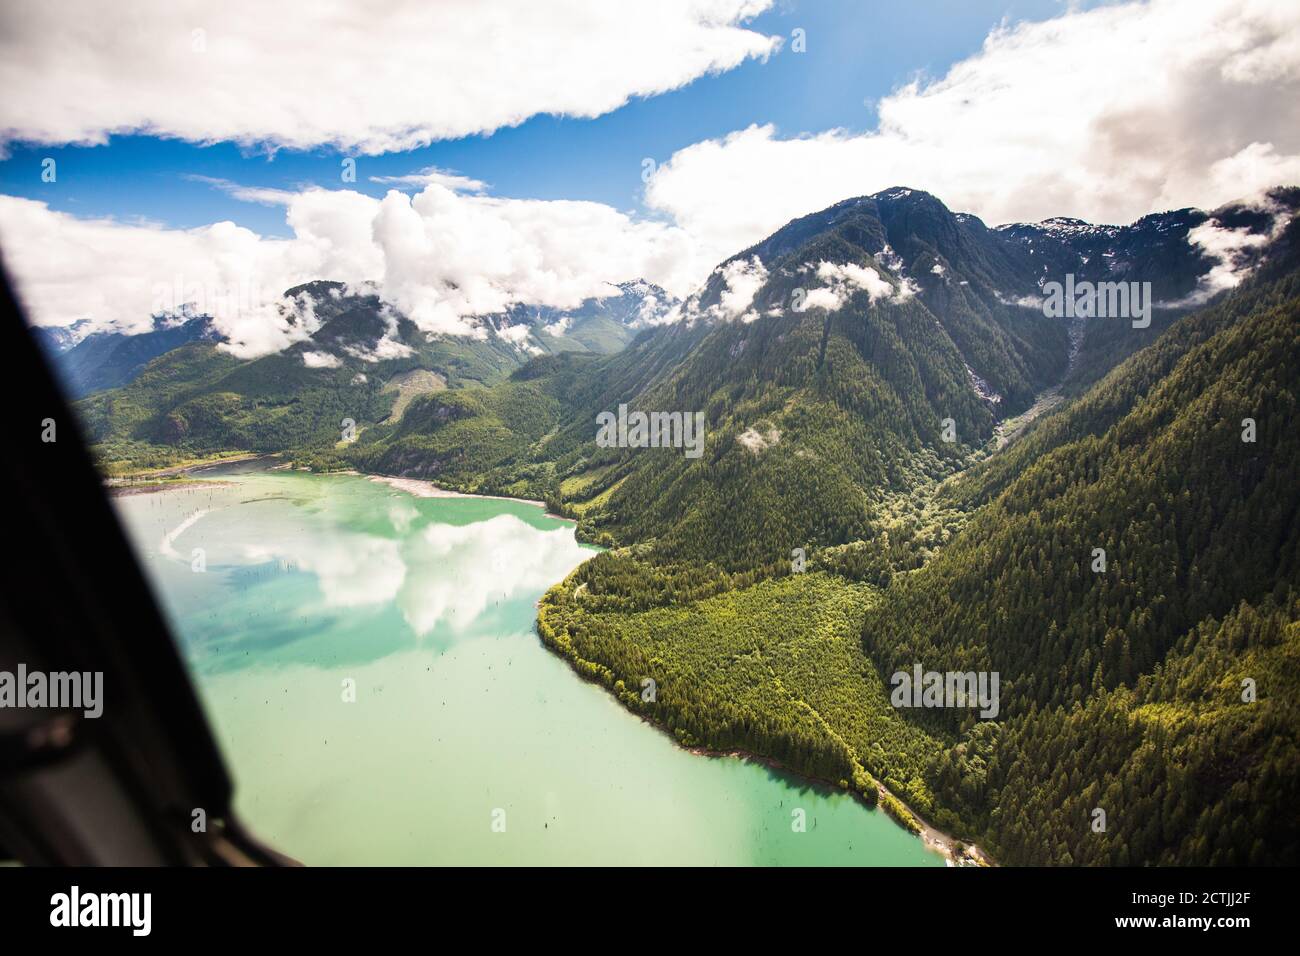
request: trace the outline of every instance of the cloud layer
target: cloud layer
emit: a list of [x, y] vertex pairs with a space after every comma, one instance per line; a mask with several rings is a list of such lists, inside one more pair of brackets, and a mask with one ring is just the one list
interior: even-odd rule
[[102, 143], [112, 132], [134, 130], [199, 142], [223, 141], [303, 148], [327, 143], [366, 154], [403, 150], [517, 124], [538, 113], [591, 118], [618, 108], [634, 96], [655, 95], [772, 52], [780, 42], [742, 26], [771, 0], [570, 0], [544, 4], [528, 0], [397, 0], [365, 5], [329, 0], [303, 5], [240, 0], [171, 0], [128, 10], [97, 0], [44, 0], [40, 3], [0, 5], [0, 139], [55, 143]]
[[[721, 262], [795, 218], [845, 199], [900, 184], [922, 188], [992, 224], [1060, 216], [1125, 223], [1153, 211], [1192, 205], [1209, 208], [1281, 183], [1300, 183], [1300, 5], [1290, 0], [1155, 0], [1111, 6], [994, 30], [979, 52], [934, 81], [915, 80], [880, 101], [878, 130], [784, 137], [770, 124], [685, 146], [652, 173], [644, 197], [655, 218], [632, 216], [600, 203], [497, 198], [473, 174], [429, 167], [389, 181], [424, 188], [414, 196], [393, 190], [380, 200], [355, 191], [251, 189], [223, 180], [210, 183], [239, 199], [283, 207], [293, 239], [266, 239], [229, 221], [191, 230], [73, 217], [29, 200], [0, 196], [0, 237], [34, 320], [57, 325], [92, 316], [96, 324], [145, 329], [151, 313], [189, 301], [214, 314], [239, 355], [263, 354], [305, 337], [312, 317], [285, 313], [275, 300], [284, 289], [308, 280], [375, 281], [383, 297], [429, 332], [475, 334], [468, 317], [522, 302], [565, 309], [611, 291], [608, 283], [643, 277], [685, 297]], [[0, 11], [0, 127], [11, 137], [98, 141], [111, 129], [142, 129], [166, 135], [300, 146], [326, 141], [375, 152], [498, 127], [543, 110], [587, 117], [774, 50], [777, 42], [738, 26], [766, 0], [608, 4], [573, 0], [542, 12], [530, 2], [490, 8], [453, 2], [392, 5], [387, 15], [349, 16], [340, 3], [313, 7], [312, 45], [294, 41], [308, 29], [274, 6], [231, 4], [219, 14], [199, 14], [197, 3], [172, 3], [136, 21], [102, 4], [49, 3]], [[761, 278], [750, 261], [731, 264], [719, 310], [746, 319]], [[871, 277], [823, 276], [828, 305]], [[194, 29], [203, 29], [203, 53], [190, 49]]]
[[758, 241], [790, 220], [847, 198], [901, 185], [926, 189], [957, 210], [973, 212], [993, 224], [1069, 215], [1095, 222], [1126, 223], [1148, 213], [1186, 206], [1212, 207], [1278, 184], [1300, 182], [1300, 4], [1283, 0], [1155, 0], [1070, 13], [1051, 20], [996, 29], [980, 51], [934, 82], [914, 81], [879, 101], [879, 129], [862, 135], [833, 129], [814, 136], [784, 137], [771, 125], [755, 126], [684, 148], [659, 167], [647, 186], [647, 204], [670, 217], [721, 258]]
[[672, 291], [687, 290], [710, 265], [691, 238], [680, 228], [658, 222], [636, 221], [604, 204], [589, 202], [512, 200], [458, 192], [434, 181], [413, 197], [393, 190], [380, 200], [351, 190], [312, 189], [279, 195], [293, 239], [266, 239], [229, 221], [191, 230], [72, 217], [33, 200], [0, 195], [0, 235], [22, 299], [35, 323], [58, 325], [89, 317], [96, 327], [141, 332], [151, 327], [150, 315], [187, 305], [212, 315], [236, 354], [247, 357], [281, 349], [314, 331], [311, 312], [285, 312], [280, 293], [297, 284], [323, 278], [357, 284], [374, 280], [382, 298], [429, 333], [482, 334], [470, 317], [497, 312], [517, 302], [571, 309], [590, 297], [618, 294], [611, 282], [642, 276]]

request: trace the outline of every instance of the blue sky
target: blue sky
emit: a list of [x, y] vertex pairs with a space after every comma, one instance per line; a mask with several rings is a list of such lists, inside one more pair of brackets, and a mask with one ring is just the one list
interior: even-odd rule
[[[425, 148], [358, 158], [357, 190], [378, 197], [391, 187], [370, 182], [369, 177], [409, 174], [429, 165], [454, 170], [489, 184], [491, 195], [539, 199], [586, 199], [642, 213], [642, 159], [649, 157], [661, 162], [682, 147], [756, 124], [773, 123], [783, 137], [841, 127], [858, 133], [876, 126], [875, 102], [915, 76], [940, 77], [955, 62], [977, 53], [990, 30], [1004, 20], [1045, 19], [1063, 12], [1058, 0], [927, 0], [903, 2], [786, 2], [751, 21], [754, 31], [786, 37], [786, 48], [765, 62], [751, 60], [728, 72], [701, 77], [680, 90], [648, 98], [636, 98], [620, 109], [592, 120], [536, 116], [519, 126], [430, 145]], [[81, 217], [139, 218], [177, 228], [192, 228], [228, 218], [266, 236], [290, 236], [282, 208], [240, 201], [196, 177], [228, 180], [242, 185], [294, 190], [309, 184], [338, 189], [342, 152], [325, 146], [307, 150], [242, 148], [230, 142], [202, 145], [138, 134], [113, 136], [107, 146], [13, 145], [0, 166], [0, 193], [48, 202], [51, 208]], [[54, 157], [60, 174], [57, 188], [40, 180], [41, 161]], [[806, 30], [808, 52], [800, 56], [789, 49], [789, 37], [796, 27]]]
[[[474, 334], [476, 318], [520, 303], [568, 309], [622, 281], [645, 279], [684, 299], [725, 262], [794, 218], [895, 185], [922, 189], [992, 225], [1070, 215], [1096, 223], [1126, 223], [1153, 212], [1258, 198], [1269, 187], [1300, 182], [1300, 4], [1292, 0], [1113, 0], [1095, 3], [1054, 0], [825, 0], [570, 0], [553, 6], [532, 0], [344, 0], [296, 5], [247, 0], [175, 0], [131, 16], [96, 0], [45, 0], [7, 10], [0, 46], [0, 245], [34, 321], [139, 330], [160, 307], [156, 289], [197, 289], [218, 303], [232, 287], [253, 303], [217, 316], [233, 348], [246, 356], [285, 347], [305, 327], [282, 319], [281, 291], [312, 279], [375, 283], [386, 301], [429, 333]], [[440, 175], [397, 191], [375, 179], [409, 176], [429, 168], [488, 184], [486, 192]], [[356, 159], [356, 182], [342, 180], [342, 158]], [[57, 163], [56, 182], [40, 178], [46, 158]], [[806, 52], [795, 51], [794, 30], [804, 30]]]

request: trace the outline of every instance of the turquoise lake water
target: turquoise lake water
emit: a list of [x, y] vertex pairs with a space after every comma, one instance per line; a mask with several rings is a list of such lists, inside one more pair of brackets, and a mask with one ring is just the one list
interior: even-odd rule
[[[526, 503], [482, 498], [421, 498], [359, 476], [237, 470], [199, 485], [115, 500], [177, 634], [235, 780], [237, 808], [254, 833], [307, 864], [464, 864], [943, 865], [943, 859], [878, 811], [749, 761], [691, 755], [575, 675], [534, 634], [535, 604], [544, 591], [594, 552], [575, 541], [572, 525]], [[792, 828], [796, 809], [806, 815], [806, 832]]]

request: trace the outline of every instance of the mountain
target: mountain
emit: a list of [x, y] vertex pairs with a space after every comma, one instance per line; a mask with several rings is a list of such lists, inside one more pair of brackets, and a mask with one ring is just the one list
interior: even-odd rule
[[[1003, 420], [1029, 410], [1041, 394], [1067, 384], [1082, 388], [1071, 361], [1084, 354], [1094, 375], [1103, 355], [1114, 361], [1150, 343], [1152, 331], [1193, 309], [1153, 309], [1152, 329], [1138, 329], [1123, 319], [1091, 319], [1072, 342], [1070, 320], [1044, 318], [1041, 300], [1043, 279], [1098, 259], [1125, 281], [1149, 281], [1159, 296], [1189, 298], [1218, 264], [1186, 237], [1204, 222], [1252, 236], [1270, 236], [1280, 209], [1298, 206], [1296, 191], [1274, 193], [1271, 210], [1246, 218], [1238, 210], [1148, 218], [1124, 229], [1058, 223], [988, 230], [976, 217], [951, 213], [933, 195], [894, 188], [804, 216], [720, 264], [704, 286], [680, 306], [681, 321], [643, 333], [621, 353], [580, 366], [535, 360], [492, 396], [432, 396], [426, 428], [415, 418], [399, 429], [372, 429], [348, 457], [365, 468], [431, 478], [467, 489], [550, 498], [582, 520], [584, 533], [611, 544], [654, 538], [662, 549], [741, 568], [763, 562], [763, 551], [737, 529], [763, 527], [794, 540], [840, 543], [864, 536], [871, 514], [889, 500], [955, 471], [993, 440]], [[634, 409], [704, 411], [711, 441], [703, 458], [593, 447], [595, 415], [624, 403]], [[529, 394], [528, 418], [512, 420], [506, 393]], [[479, 427], [495, 437], [491, 451], [473, 440]], [[680, 494], [703, 487], [702, 500], [686, 508]], [[944, 441], [944, 422], [951, 422], [954, 441]], [[798, 487], [817, 488], [820, 494], [798, 496]], [[1265, 244], [1247, 244], [1257, 259]]]
[[[941, 821], [980, 833], [999, 858], [1016, 863], [1205, 864], [1294, 863], [1300, 850], [1300, 828], [1289, 808], [1300, 791], [1300, 711], [1292, 693], [1300, 674], [1300, 443], [1290, 426], [1300, 374], [1300, 222], [1294, 219], [1256, 278], [1216, 305], [1190, 316], [1107, 376], [1078, 402], [1043, 420], [1025, 440], [954, 483], [945, 496], [958, 507], [977, 506], [959, 535], [925, 567], [898, 579], [864, 621], [866, 651], [884, 673], [915, 660], [1002, 673], [1005, 718], [996, 724], [952, 720], [952, 711], [926, 711], [926, 729], [949, 745], [934, 763], [913, 765], [915, 791], [929, 790]], [[1096, 807], [1110, 808], [1105, 832], [1086, 825]], [[1107, 554], [1104, 572], [1091, 565], [1098, 546]]]
[[1255, 268], [1271, 241], [1290, 217], [1300, 210], [1300, 189], [1281, 188], [1270, 191], [1260, 202], [1229, 204], [1210, 212], [1189, 208], [1149, 215], [1127, 226], [1097, 226], [1073, 219], [1056, 218], [1035, 224], [1016, 224], [998, 227], [996, 232], [1019, 243], [1035, 259], [1043, 277], [1073, 274], [1077, 282], [1150, 282], [1155, 304], [1151, 326], [1145, 329], [1124, 328], [1121, 323], [1081, 320], [1078, 324], [1079, 344], [1066, 385], [1075, 391], [1099, 378], [1126, 356], [1151, 343], [1176, 320]]
[[[423, 477], [463, 490], [539, 497], [579, 521], [579, 534], [610, 547], [549, 592], [539, 610], [539, 634], [580, 672], [690, 746], [749, 751], [879, 800], [905, 823], [917, 813], [1013, 863], [1295, 863], [1300, 837], [1288, 807], [1300, 781], [1300, 717], [1288, 691], [1300, 677], [1298, 449], [1289, 429], [1299, 379], [1300, 257], [1293, 191], [1275, 191], [1265, 208], [1150, 217], [1123, 230], [1059, 222], [992, 230], [916, 191], [889, 190], [804, 217], [722, 264], [675, 324], [644, 332], [618, 355], [539, 357], [490, 390], [430, 395], [414, 402], [399, 427], [370, 429], [343, 457], [361, 469]], [[1111, 319], [1054, 322], [1020, 298], [1041, 298], [1043, 278], [1099, 257], [1106, 276], [1149, 282], [1160, 299], [1149, 330]], [[890, 705], [890, 676], [919, 664], [932, 671], [999, 672], [1003, 681], [1001, 713], [984, 721], [968, 710], [900, 710]], [[600, 448], [596, 417], [622, 404], [634, 411], [703, 411], [706, 437], [698, 459], [676, 448]], [[1218, 259], [1188, 237], [1203, 225], [1231, 232], [1249, 262]], [[1226, 268], [1252, 276], [1198, 306], [1201, 290]], [[1007, 441], [1000, 419], [1021, 410], [1034, 420]], [[1090, 570], [1096, 546], [1109, 555], [1109, 574]], [[1265, 690], [1249, 703], [1241, 698], [1246, 677]], [[1109, 830], [1093, 831], [1094, 809], [1109, 813]], [[1035, 389], [1058, 394], [1055, 407], [1035, 402]], [[659, 691], [652, 702], [637, 693], [648, 678]], [[1253, 442], [1242, 441], [1244, 419], [1258, 423]]]
[[208, 318], [197, 318], [173, 327], [156, 320], [156, 331], [134, 336], [92, 336], [55, 360], [74, 395], [90, 394], [81, 412], [103, 461], [113, 467], [166, 464], [173, 459], [233, 450], [277, 451], [308, 446], [330, 447], [340, 439], [343, 419], [352, 419], [360, 427], [400, 418], [412, 398], [431, 390], [495, 384], [534, 355], [565, 351], [616, 350], [634, 335], [637, 326], [657, 320], [676, 303], [661, 289], [643, 281], [611, 286], [608, 297], [589, 299], [570, 312], [520, 306], [504, 314], [476, 317], [482, 335], [427, 334], [384, 303], [373, 287], [354, 288], [338, 282], [316, 281], [285, 290], [284, 312], [301, 331], [300, 339], [279, 353], [243, 361], [222, 350]]
[[54, 368], [69, 395], [75, 398], [128, 383], [153, 359], [191, 342], [217, 342], [223, 339], [209, 317], [182, 314], [155, 315], [147, 331], [130, 334], [114, 331], [93, 332], [78, 338], [78, 323], [58, 331], [38, 327], [37, 335], [53, 353]]
[[[644, 281], [625, 282], [568, 310], [519, 304], [499, 314], [473, 317], [479, 336], [427, 335], [381, 300], [375, 289], [319, 280], [285, 291], [286, 312], [301, 323], [302, 339], [281, 353], [233, 365], [188, 349], [163, 351], [149, 385], [133, 388], [143, 357], [171, 343], [150, 332], [137, 343], [105, 340], [64, 365], [74, 368], [76, 394], [115, 380], [127, 391], [92, 403], [85, 412], [102, 455], [120, 467], [239, 448], [259, 450], [314, 449], [328, 456], [346, 417], [364, 430], [401, 419], [413, 399], [432, 390], [493, 385], [534, 357], [570, 352], [617, 354], [640, 334], [649, 336], [626, 356], [659, 368], [681, 337], [666, 325], [717, 327], [703, 354], [674, 367], [670, 398], [701, 406], [717, 373], [808, 383], [804, 362], [828, 382], [852, 377], [832, 370], [837, 360], [861, 369], [860, 394], [835, 406], [867, 452], [847, 486], [892, 487], [922, 444], [949, 465], [989, 440], [999, 422], [1026, 412], [1053, 386], [1073, 395], [1184, 314], [1211, 285], [1249, 268], [1285, 208], [1297, 206], [1297, 191], [1277, 191], [1264, 207], [1237, 206], [1206, 214], [1191, 209], [1148, 218], [1128, 227], [1093, 227], [1065, 220], [990, 229], [971, 215], [950, 212], [935, 196], [898, 187], [847, 201], [799, 219], [719, 265], [703, 288], [683, 303]], [[1122, 321], [1043, 319], [1042, 284], [1070, 270], [1084, 278], [1108, 275], [1150, 282], [1161, 297], [1149, 328], [1136, 330]], [[1237, 239], [1232, 261], [1192, 241], [1208, 226]], [[958, 442], [937, 444], [935, 437], [947, 418], [956, 424]], [[609, 388], [601, 400], [617, 403], [635, 393]], [[219, 385], [208, 373], [224, 368]], [[88, 361], [105, 353], [116, 360]]]
[[[1293, 864], [1300, 859], [1300, 831], [1290, 810], [1300, 792], [1300, 712], [1292, 692], [1300, 678], [1300, 450], [1292, 428], [1300, 386], [1300, 189], [1275, 190], [1258, 203], [1158, 214], [1118, 228], [1062, 219], [992, 228], [920, 191], [899, 188], [846, 201], [795, 221], [721, 263], [697, 293], [673, 303], [642, 283], [568, 313], [522, 307], [481, 319], [484, 338], [426, 336], [370, 292], [317, 282], [288, 293], [311, 298], [312, 330], [286, 352], [244, 363], [203, 342], [155, 358], [131, 383], [79, 403], [105, 458], [243, 448], [288, 451], [297, 464], [427, 478], [457, 490], [543, 499], [606, 549], [549, 591], [539, 606], [538, 635], [580, 673], [688, 746], [752, 753], [877, 802], [910, 828], [924, 818], [1010, 864]], [[1000, 677], [996, 712], [897, 707], [890, 686], [916, 668]], [[1151, 282], [1149, 326], [1128, 316], [1048, 317], [1043, 304], [1051, 282]], [[704, 427], [666, 448], [602, 441], [602, 420], [641, 412], [700, 417]], [[617, 326], [632, 338], [611, 355], [548, 342]], [[356, 441], [338, 442], [342, 417], [358, 422]]]
[[546, 306], [518, 304], [505, 312], [482, 318], [499, 333], [514, 334], [523, 326], [531, 333], [523, 338], [524, 348], [536, 354], [570, 351], [587, 351], [605, 354], [617, 352], [629, 343], [638, 329], [662, 322], [679, 302], [660, 287], [642, 280], [611, 284], [609, 296], [587, 298], [576, 309], [564, 310]]
[[57, 326], [32, 326], [31, 331], [41, 348], [52, 358], [72, 348], [89, 334], [93, 323], [87, 319], [81, 319], [67, 325]]

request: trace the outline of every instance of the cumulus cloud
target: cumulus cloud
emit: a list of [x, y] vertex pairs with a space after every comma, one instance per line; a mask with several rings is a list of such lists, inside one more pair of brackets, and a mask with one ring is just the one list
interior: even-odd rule
[[[657, 218], [634, 217], [601, 203], [498, 198], [473, 176], [434, 167], [378, 180], [397, 187], [380, 200], [352, 190], [281, 190], [210, 181], [236, 198], [283, 207], [292, 238], [270, 239], [226, 221], [190, 231], [66, 215], [29, 200], [0, 196], [0, 231], [20, 292], [37, 322], [143, 329], [160, 306], [198, 300], [242, 356], [270, 351], [307, 338], [315, 320], [308, 303], [280, 303], [281, 290], [319, 277], [374, 285], [384, 300], [429, 333], [488, 334], [473, 318], [525, 302], [565, 310], [608, 292], [608, 282], [645, 277], [679, 298], [693, 292], [717, 264], [793, 219], [852, 196], [907, 182], [994, 223], [1065, 215], [1123, 223], [1155, 210], [1191, 205], [1209, 208], [1278, 183], [1300, 182], [1300, 4], [1259, 0], [1151, 1], [1107, 6], [994, 29], [981, 50], [936, 80], [914, 80], [880, 101], [878, 129], [783, 138], [773, 126], [755, 126], [681, 149], [652, 173], [644, 199]], [[47, 3], [0, 11], [0, 137], [101, 142], [108, 129], [141, 129], [164, 135], [298, 146], [330, 141], [374, 152], [492, 128], [540, 111], [586, 116], [776, 49], [776, 42], [740, 27], [766, 0], [609, 4], [574, 1], [545, 11], [528, 2], [497, 16], [462, 15], [461, 3], [394, 4], [387, 15], [348, 16], [332, 3], [313, 8], [313, 44], [286, 42], [307, 28], [274, 6], [232, 4], [202, 16], [188, 1], [168, 5], [126, 29], [104, 26], [108, 6]], [[753, 259], [728, 263], [718, 314], [749, 321], [762, 278]], [[859, 288], [875, 296], [890, 284], [872, 271], [825, 277], [809, 304], [833, 308]], [[691, 301], [671, 310], [648, 298], [640, 321], [651, 325], [692, 315]], [[1213, 282], [1230, 281], [1240, 257], [1232, 255]], [[205, 53], [191, 51], [192, 29], [205, 29]], [[114, 78], [113, 96], [101, 95], [102, 77]], [[894, 294], [906, 297], [914, 288], [907, 278]], [[1198, 233], [1212, 255], [1218, 239]]]
[[0, 5], [0, 142], [101, 143], [113, 132], [140, 131], [198, 142], [224, 141], [301, 149], [327, 143], [365, 154], [411, 149], [438, 140], [490, 132], [542, 113], [591, 118], [618, 108], [633, 97], [663, 93], [777, 50], [780, 42], [743, 26], [771, 0], [579, 0], [547, 5], [528, 0], [497, 0], [488, 9], [476, 0], [394, 0], [362, 7], [339, 0], [321, 0], [308, 6], [243, 0], [170, 0], [127, 15], [116, 5], [92, 0], [46, 0], [40, 3]]
[[331, 353], [319, 351], [304, 351], [301, 356], [304, 366], [311, 368], [338, 368], [341, 364], [341, 360]]
[[431, 184], [438, 184], [451, 190], [478, 193], [487, 189], [488, 183], [450, 171], [431, 166], [414, 173], [395, 176], [371, 176], [370, 180], [378, 184], [402, 187], [423, 186]]
[[[305, 296], [286, 304], [279, 297], [289, 287], [323, 277], [359, 286], [373, 279], [375, 292], [428, 333], [485, 335], [473, 317], [499, 312], [518, 302], [568, 309], [610, 292], [609, 279], [644, 277], [670, 290], [687, 291], [707, 270], [698, 245], [683, 230], [670, 224], [636, 220], [601, 203], [505, 199], [456, 191], [433, 182], [413, 197], [394, 190], [379, 200], [351, 190], [309, 189], [286, 196], [284, 203], [292, 239], [269, 239], [227, 221], [191, 231], [105, 219], [80, 219], [31, 200], [0, 196], [0, 231], [20, 293], [34, 321], [55, 326], [88, 317], [97, 328], [114, 327], [128, 332], [149, 329], [151, 315], [192, 303], [197, 311], [212, 314], [236, 355], [251, 356], [277, 350], [304, 339], [317, 327], [311, 302]], [[388, 358], [405, 347], [393, 339], [363, 358]]]
[[732, 318], [744, 315], [752, 303], [755, 295], [767, 278], [767, 271], [758, 257], [754, 256], [750, 260], [736, 259], [717, 270], [723, 277], [725, 286], [720, 295], [718, 309], [722, 318]]
[[543, 350], [534, 343], [530, 342], [531, 330], [528, 325], [520, 325], [504, 327], [495, 330], [497, 335], [517, 348], [530, 354], [541, 354]]
[[804, 308], [822, 308], [832, 312], [840, 309], [858, 291], [866, 292], [870, 302], [891, 298], [906, 299], [912, 292], [904, 285], [897, 289], [882, 277], [875, 269], [851, 263], [839, 264], [821, 260], [815, 270], [815, 274], [825, 285], [805, 291]]
[[219, 330], [228, 337], [236, 354], [249, 355], [276, 351], [305, 338], [315, 328], [309, 302], [283, 303], [278, 296], [289, 286], [318, 277], [321, 258], [316, 249], [299, 241], [268, 239], [228, 221], [190, 230], [167, 229], [153, 224], [125, 223], [108, 219], [83, 219], [50, 210], [45, 203], [0, 195], [0, 236], [10, 271], [30, 317], [39, 324], [64, 324], [86, 318], [96, 330], [113, 328], [130, 333], [151, 329], [151, 316], [192, 304], [196, 312], [212, 314]]
[[1097, 222], [1127, 222], [1154, 211], [1191, 205], [1210, 208], [1269, 186], [1300, 181], [1300, 4], [1262, 0], [1153, 0], [1069, 13], [1043, 22], [1002, 26], [992, 32], [979, 53], [955, 65], [940, 80], [915, 80], [880, 100], [878, 129], [863, 134], [834, 129], [810, 136], [782, 137], [772, 125], [755, 126], [684, 148], [658, 167], [646, 189], [647, 204], [671, 217], [720, 259], [765, 237], [791, 219], [842, 200], [902, 183], [931, 191], [952, 208], [976, 213], [991, 224], [1069, 215]]
[[562, 316], [553, 322], [543, 326], [543, 331], [547, 334], [556, 337], [564, 336], [571, 325], [573, 319], [569, 316]]
[[343, 351], [360, 360], [372, 363], [408, 357], [415, 353], [411, 346], [401, 342], [390, 334], [382, 337], [369, 349], [354, 345], [344, 346]]
[[608, 281], [644, 277], [671, 290], [690, 288], [702, 272], [699, 248], [681, 228], [658, 222], [637, 220], [597, 202], [519, 200], [463, 195], [433, 183], [413, 197], [391, 190], [383, 200], [373, 221], [373, 238], [383, 251], [382, 285], [384, 297], [426, 331], [460, 333], [470, 331], [464, 317], [499, 312], [519, 302], [569, 309], [578, 307], [584, 299], [609, 294]]
[[1274, 215], [1270, 230], [1253, 232], [1246, 228], [1228, 228], [1210, 219], [1188, 231], [1188, 241], [1214, 263], [1209, 271], [1199, 279], [1195, 288], [1184, 299], [1168, 304], [1175, 307], [1200, 305], [1222, 291], [1236, 287], [1246, 278], [1258, 263], [1256, 252], [1269, 241], [1279, 236], [1292, 216], [1289, 212], [1264, 198], [1253, 203], [1256, 207]]

